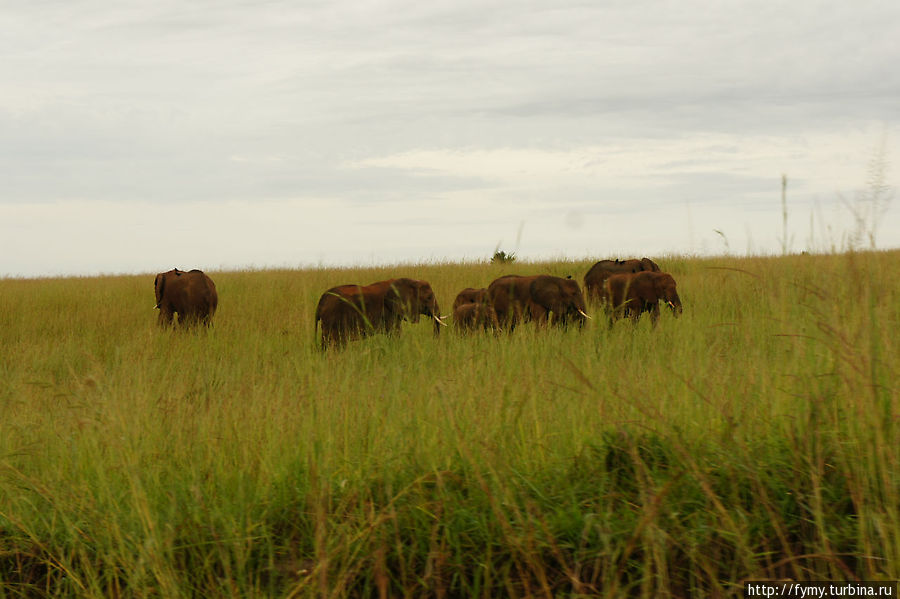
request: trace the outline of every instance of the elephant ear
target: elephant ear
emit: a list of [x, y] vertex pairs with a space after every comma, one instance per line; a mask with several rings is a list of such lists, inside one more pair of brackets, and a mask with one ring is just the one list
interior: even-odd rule
[[384, 305], [392, 311], [396, 312], [400, 310], [401, 298], [396, 282], [391, 282], [386, 291], [384, 297]]
[[644, 269], [644, 270], [654, 272], [659, 272], [660, 270], [659, 266], [649, 258], [645, 257], [641, 259], [641, 263]]
[[422, 282], [409, 279], [401, 279], [404, 285], [401, 288], [401, 296], [407, 318], [414, 323], [419, 321], [420, 297], [420, 291], [424, 285]]
[[653, 287], [656, 292], [658, 297], [664, 299], [666, 296], [666, 292], [672, 280], [670, 276], [664, 274], [660, 274], [653, 277]]
[[[391, 282], [390, 286], [385, 296], [385, 305], [389, 308], [391, 312], [405, 317], [409, 317], [410, 308], [416, 296], [417, 292], [414, 282], [409, 279], [398, 279]], [[417, 319], [417, 315], [415, 318], [414, 323]]]
[[156, 276], [154, 283], [156, 303], [155, 308], [160, 308], [166, 281], [166, 277], [165, 273], [161, 273]]
[[530, 288], [531, 295], [533, 300], [545, 307], [555, 304], [559, 300], [560, 294], [560, 290], [558, 282], [552, 277], [544, 275], [537, 278], [531, 283]]

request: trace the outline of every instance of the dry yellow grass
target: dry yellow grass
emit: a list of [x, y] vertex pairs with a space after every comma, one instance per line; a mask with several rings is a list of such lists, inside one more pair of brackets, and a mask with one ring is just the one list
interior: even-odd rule
[[620, 322], [610, 332], [599, 318], [581, 332], [522, 328], [511, 335], [432, 336], [430, 322], [406, 326], [398, 339], [375, 336], [323, 355], [313, 342], [313, 310], [320, 294], [332, 285], [406, 276], [430, 281], [446, 314], [458, 289], [483, 286], [507, 272], [584, 276], [591, 261], [532, 264], [426, 264], [373, 269], [213, 272], [221, 303], [209, 332], [164, 332], [155, 327], [151, 276], [0, 281], [0, 596], [411, 596], [716, 595], [737, 589], [742, 579], [787, 576], [800, 579], [900, 579], [900, 484], [897, 435], [900, 302], [900, 251], [772, 258], [657, 258], [676, 278], [686, 311], [678, 321], [664, 312], [659, 328]]

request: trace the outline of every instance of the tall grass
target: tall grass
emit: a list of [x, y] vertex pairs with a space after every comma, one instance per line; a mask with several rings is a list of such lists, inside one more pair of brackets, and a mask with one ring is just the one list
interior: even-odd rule
[[818, 256], [657, 260], [677, 278], [685, 310], [680, 320], [664, 314], [659, 325], [618, 323], [609, 330], [598, 313], [584, 331], [517, 329], [513, 335], [432, 335], [430, 322], [405, 326], [400, 338], [372, 337], [323, 355], [313, 341], [313, 311], [320, 293], [336, 284], [409, 276], [430, 280], [446, 313], [457, 291], [512, 272], [583, 276], [590, 262], [531, 264], [428, 264], [387, 269], [213, 272], [221, 303], [210, 331], [161, 331], [155, 327], [151, 276], [0, 282], [0, 597], [65, 596], [322, 596], [421, 596], [454, 597], [536, 596], [675, 597], [737, 594], [742, 580], [779, 577], [840, 580], [900, 579], [900, 465], [898, 461], [898, 347], [900, 251]]

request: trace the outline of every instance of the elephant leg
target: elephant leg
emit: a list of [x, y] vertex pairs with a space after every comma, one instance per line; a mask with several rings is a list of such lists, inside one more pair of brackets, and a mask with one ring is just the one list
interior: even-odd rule
[[327, 348], [333, 348], [338, 349], [344, 346], [346, 342], [346, 332], [341, 329], [335, 329], [330, 332], [328, 339]]
[[199, 310], [196, 315], [196, 323], [200, 326], [205, 328], [209, 328], [211, 321], [211, 317], [208, 308], [204, 306], [204, 307]]
[[505, 313], [501, 311], [499, 311], [495, 309], [494, 312], [496, 316], [498, 322], [501, 326], [505, 326], [506, 322], [505, 321]]
[[614, 311], [613, 307], [611, 303], [605, 303], [602, 307], [601, 312], [605, 315], [608, 322], [609, 329], [611, 329], [614, 318]]
[[550, 316], [549, 310], [537, 304], [532, 304], [529, 308], [532, 320], [534, 320], [538, 328], [543, 328], [549, 324]]
[[357, 339], [365, 337], [369, 327], [368, 322], [353, 317], [349, 317], [340, 330], [340, 336], [339, 343], [343, 346], [351, 340]]
[[330, 319], [326, 322], [323, 318], [322, 325], [322, 336], [323, 350], [333, 347], [340, 347], [343, 343], [345, 335], [346, 323], [341, 320], [332, 320]]
[[401, 327], [401, 319], [394, 319], [386, 323], [386, 332], [388, 336], [396, 337], [400, 335]]
[[609, 329], [611, 330], [615, 322], [622, 317], [622, 310], [618, 307], [611, 307], [608, 313]]
[[330, 327], [327, 323], [326, 319], [323, 318], [321, 321], [321, 347], [324, 352], [330, 343], [331, 339]]
[[346, 342], [346, 336], [336, 330], [329, 338], [327, 345], [328, 348], [333, 348], [338, 349], [344, 346]]
[[500, 318], [501, 325], [510, 333], [516, 328], [519, 318], [519, 310], [514, 306], [510, 306], [506, 311], [497, 313]]
[[658, 303], [655, 303], [650, 310], [650, 316], [652, 325], [654, 328], [656, 327], [660, 317], [660, 309]]
[[553, 312], [548, 315], [548, 324], [559, 328], [568, 329], [568, 321], [567, 314], [563, 312]]
[[172, 325], [174, 312], [167, 307], [161, 306], [160, 311], [158, 317], [158, 322], [159, 326], [163, 327]]
[[333, 334], [333, 345], [339, 348], [345, 346], [350, 338], [351, 330], [347, 323], [341, 323], [341, 326], [336, 327]]
[[641, 307], [636, 307], [632, 306], [629, 310], [630, 317], [632, 321], [633, 325], [637, 325], [643, 311]]
[[492, 331], [497, 332], [499, 328], [499, 323], [494, 310], [486, 305], [482, 305], [483, 316], [482, 323], [483, 332]]
[[509, 330], [512, 331], [518, 326], [520, 322], [524, 322], [526, 316], [523, 309], [520, 305], [517, 304], [513, 306], [510, 312], [510, 323]]

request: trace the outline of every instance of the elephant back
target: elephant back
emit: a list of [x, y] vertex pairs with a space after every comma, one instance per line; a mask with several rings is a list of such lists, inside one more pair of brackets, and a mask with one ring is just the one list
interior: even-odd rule
[[182, 271], [176, 268], [166, 272], [157, 274], [154, 281], [155, 294], [157, 302], [155, 307], [160, 310], [159, 323], [163, 325], [171, 324], [174, 314], [178, 314], [178, 324], [201, 322], [208, 325], [217, 308], [218, 302], [218, 297], [215, 285], [210, 277], [200, 270]]
[[487, 288], [466, 288], [459, 292], [456, 297], [452, 306], [454, 312], [459, 306], [470, 303], [475, 304], [482, 304], [487, 302], [488, 300]]
[[589, 297], [599, 300], [604, 300], [604, 292], [605, 282], [610, 276], [618, 274], [632, 274], [647, 271], [660, 271], [659, 266], [649, 258], [645, 257], [641, 259], [611, 260], [603, 260], [596, 262], [586, 274], [584, 278], [585, 290]]

